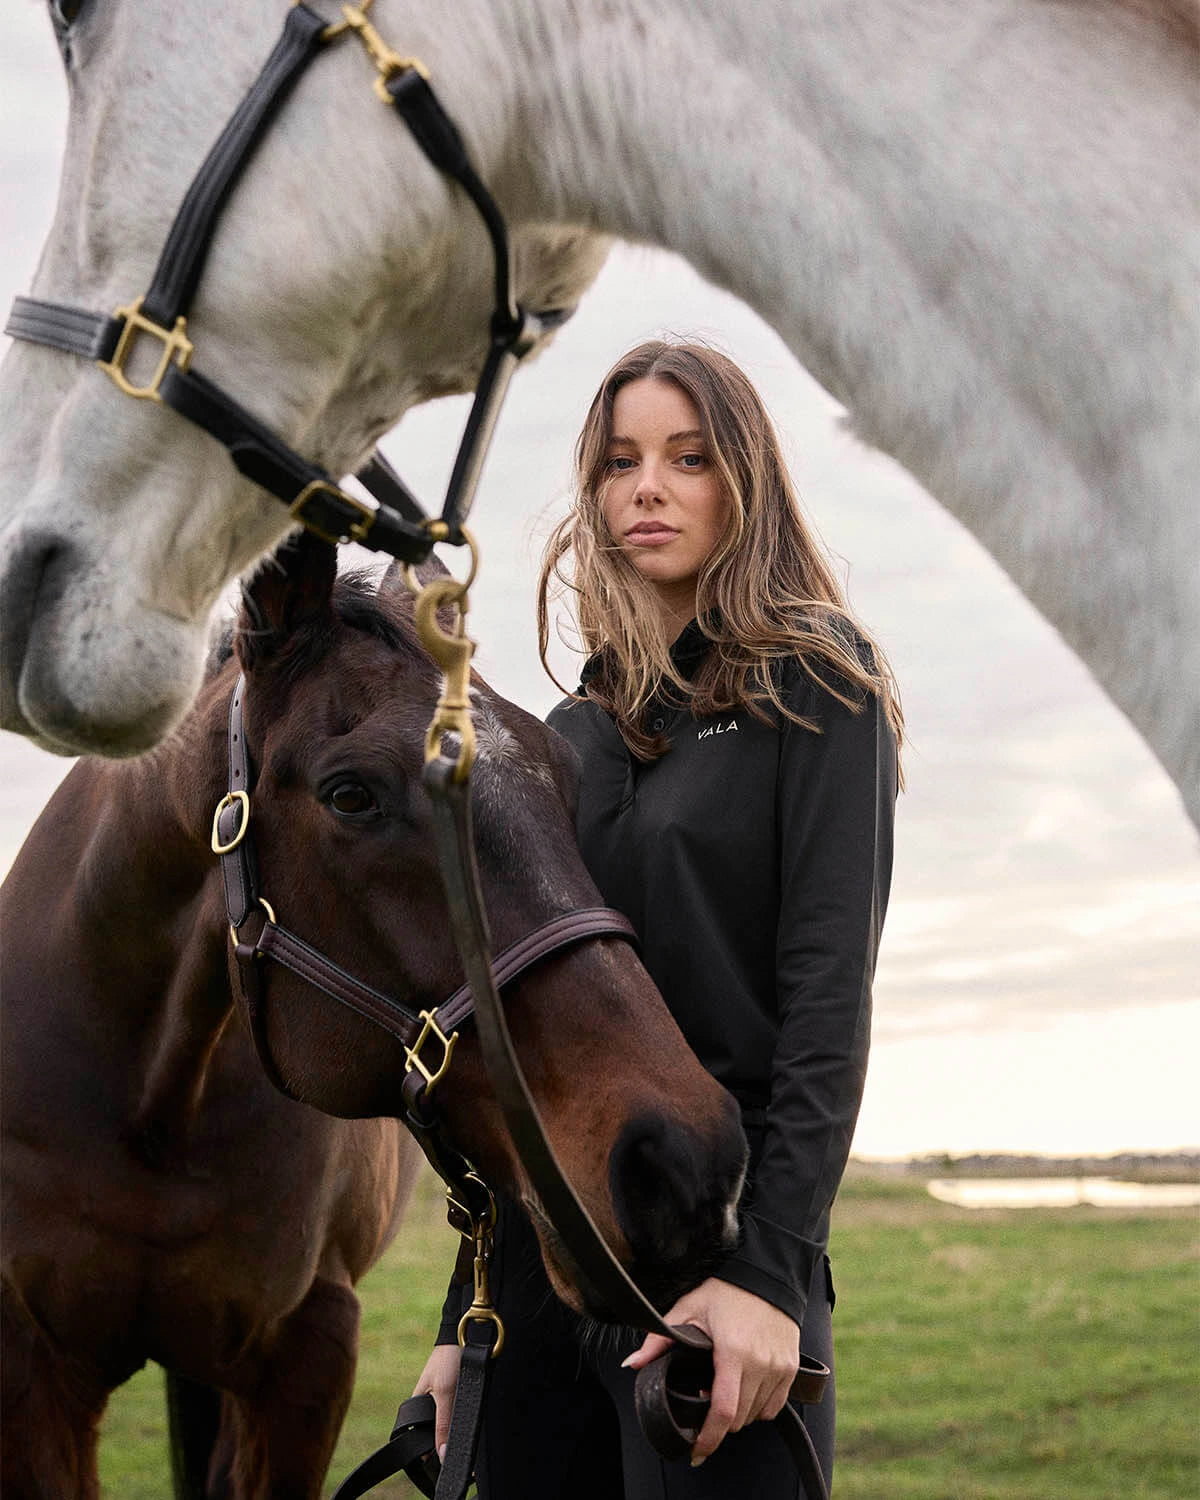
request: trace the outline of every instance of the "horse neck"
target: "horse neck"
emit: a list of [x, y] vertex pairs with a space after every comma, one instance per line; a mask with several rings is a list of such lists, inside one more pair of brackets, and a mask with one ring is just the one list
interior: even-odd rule
[[227, 784], [226, 723], [233, 676], [227, 671], [203, 687], [195, 708], [173, 734], [151, 752], [125, 762], [93, 762], [103, 811], [88, 834], [79, 896], [81, 920], [109, 927], [139, 921], [138, 911], [149, 911], [160, 927], [193, 904], [219, 872], [209, 846], [212, 811]]
[[167, 742], [134, 762], [98, 764], [97, 773], [106, 783], [99, 813], [80, 862], [72, 918], [85, 951], [98, 944], [95, 961], [82, 967], [105, 977], [95, 982], [104, 992], [105, 1025], [113, 1052], [122, 1052], [117, 1037], [124, 1035], [138, 1062], [128, 1075], [136, 1090], [128, 1099], [130, 1142], [159, 1164], [186, 1150], [191, 1121], [201, 1104], [210, 1060], [233, 1010], [226, 961], [226, 933], [219, 870], [208, 844], [212, 810], [226, 788], [225, 725], [231, 682], [228, 672], [204, 689], [197, 707]]
[[682, 252], [706, 277], [740, 295], [780, 332], [800, 361], [847, 408], [857, 435], [896, 458], [969, 528], [1072, 645], [1134, 721], [1159, 725], [1156, 751], [1182, 778], [1200, 786], [1199, 752], [1177, 684], [1182, 670], [1200, 678], [1200, 606], [1192, 575], [1200, 522], [1187, 500], [1200, 464], [1190, 403], [1200, 373], [1188, 234], [1197, 51], [1187, 40], [1186, 8], [1109, 1], [1054, 7], [1018, 0], [886, 0], [858, 7], [682, 0], [562, 7], [526, 0], [510, 8], [505, 52], [515, 67], [505, 190], [520, 217], [578, 223]]

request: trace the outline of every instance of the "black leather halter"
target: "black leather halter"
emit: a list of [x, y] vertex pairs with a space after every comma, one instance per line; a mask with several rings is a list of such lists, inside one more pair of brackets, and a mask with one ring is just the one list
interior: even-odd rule
[[[357, 8], [346, 6], [344, 20], [332, 25], [302, 2], [289, 9], [280, 40], [198, 171], [173, 221], [148, 291], [111, 315], [21, 296], [15, 299], [5, 332], [16, 339], [38, 343], [97, 362], [125, 394], [168, 405], [224, 443], [240, 472], [285, 504], [298, 522], [329, 541], [352, 541], [408, 562], [423, 562], [437, 541], [459, 544], [500, 406], [515, 367], [545, 332], [570, 316], [559, 309], [530, 314], [514, 302], [506, 226], [496, 203], [473, 168], [457, 128], [436, 97], [418, 60], [394, 54], [365, 18], [366, 0]], [[294, 451], [215, 384], [191, 368], [193, 346], [187, 332], [187, 318], [222, 211], [258, 143], [307, 66], [327, 44], [351, 31], [359, 35], [378, 71], [376, 91], [396, 111], [434, 167], [460, 184], [481, 216], [491, 240], [495, 271], [495, 298], [488, 352], [439, 519], [431, 519], [386, 460], [376, 453], [356, 476], [372, 497], [366, 500], [341, 488], [325, 470]], [[155, 371], [145, 385], [135, 385], [125, 371], [133, 348], [148, 338], [161, 344]]]

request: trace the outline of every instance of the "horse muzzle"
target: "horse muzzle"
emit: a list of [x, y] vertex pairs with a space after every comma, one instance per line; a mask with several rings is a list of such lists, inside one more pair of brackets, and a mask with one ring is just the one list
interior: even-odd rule
[[656, 1113], [633, 1118], [622, 1130], [609, 1159], [610, 1188], [617, 1221], [631, 1251], [630, 1274], [648, 1299], [662, 1310], [706, 1277], [737, 1245], [737, 1205], [745, 1178], [747, 1148], [733, 1100], [727, 1096], [727, 1109], [714, 1137], [705, 1138], [693, 1126]]

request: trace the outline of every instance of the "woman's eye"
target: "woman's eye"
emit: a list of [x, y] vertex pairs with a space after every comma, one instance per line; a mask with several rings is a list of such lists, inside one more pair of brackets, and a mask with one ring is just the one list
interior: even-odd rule
[[699, 453], [688, 453], [681, 456], [680, 461], [685, 468], [699, 469], [704, 465], [704, 455]]
[[363, 783], [352, 781], [345, 781], [333, 787], [325, 799], [333, 811], [343, 817], [361, 817], [379, 812], [379, 807], [373, 794]]
[[634, 465], [634, 460], [625, 455], [616, 455], [608, 459], [606, 467], [611, 472], [625, 472]]

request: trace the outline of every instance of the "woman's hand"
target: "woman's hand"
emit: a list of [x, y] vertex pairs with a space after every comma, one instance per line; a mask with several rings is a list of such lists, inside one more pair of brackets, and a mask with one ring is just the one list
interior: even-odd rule
[[413, 1391], [414, 1397], [429, 1392], [434, 1396], [436, 1408], [435, 1445], [439, 1460], [443, 1460], [448, 1439], [459, 1369], [461, 1351], [457, 1344], [435, 1345], [420, 1375]]
[[[750, 1292], [711, 1277], [680, 1299], [664, 1316], [667, 1324], [693, 1324], [709, 1335], [714, 1347], [714, 1376], [709, 1413], [692, 1450], [692, 1466], [702, 1463], [718, 1446], [729, 1431], [737, 1431], [753, 1421], [774, 1418], [782, 1409], [799, 1366], [799, 1327], [788, 1315]], [[623, 1364], [638, 1371], [670, 1348], [672, 1342], [662, 1335], [649, 1334], [637, 1350]]]

